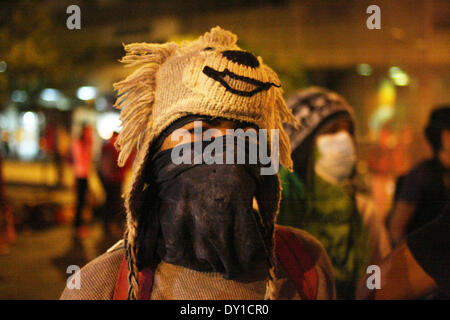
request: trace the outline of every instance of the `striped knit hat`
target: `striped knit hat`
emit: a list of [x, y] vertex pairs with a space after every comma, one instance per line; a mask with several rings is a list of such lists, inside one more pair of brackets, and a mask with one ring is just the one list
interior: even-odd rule
[[354, 117], [353, 110], [344, 98], [335, 92], [319, 87], [310, 87], [303, 90], [299, 90], [287, 99], [287, 103], [292, 112], [302, 128], [298, 129], [291, 126], [287, 125], [285, 129], [290, 138], [292, 151], [294, 150], [325, 121], [338, 114], [347, 114], [352, 120]]
[[[219, 27], [215, 27], [195, 41], [185, 42], [180, 45], [172, 42], [163, 44], [135, 43], [125, 46], [126, 56], [120, 61], [131, 67], [139, 67], [124, 80], [113, 85], [119, 96], [114, 106], [122, 110], [120, 117], [123, 127], [119, 134], [116, 144], [120, 150], [119, 165], [123, 165], [134, 148], [138, 151], [133, 168], [131, 191], [124, 195], [127, 214], [127, 231], [125, 237], [129, 270], [130, 274], [129, 279], [130, 287], [129, 298], [135, 299], [139, 290], [138, 271], [136, 264], [137, 240], [140, 231], [138, 222], [139, 208], [145, 199], [140, 198], [144, 187], [143, 170], [147, 161], [150, 148], [155, 140], [166, 128], [177, 120], [189, 114], [202, 115], [252, 123], [270, 133], [272, 129], [279, 129], [279, 160], [284, 167], [292, 168], [291, 151], [288, 137], [283, 128], [283, 122], [295, 125], [295, 119], [286, 106], [278, 77], [274, 71], [264, 64], [261, 58], [242, 50], [236, 44], [237, 36]], [[272, 290], [267, 290], [266, 297], [274, 296]], [[269, 280], [273, 271], [273, 266], [269, 267]], [[269, 282], [268, 287], [274, 286]]]

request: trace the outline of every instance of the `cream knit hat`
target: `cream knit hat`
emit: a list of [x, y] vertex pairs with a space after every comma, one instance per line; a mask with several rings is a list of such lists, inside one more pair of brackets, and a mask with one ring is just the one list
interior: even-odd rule
[[189, 114], [203, 115], [253, 123], [270, 134], [271, 129], [279, 129], [279, 158], [282, 165], [288, 168], [292, 168], [291, 152], [289, 139], [283, 128], [283, 123], [295, 124], [296, 120], [286, 106], [277, 74], [263, 63], [262, 59], [242, 50], [236, 45], [237, 37], [231, 32], [215, 27], [196, 40], [179, 45], [171, 42], [162, 44], [134, 43], [125, 46], [126, 55], [121, 61], [127, 66], [139, 68], [124, 80], [113, 85], [119, 96], [114, 106], [122, 110], [120, 117], [123, 126], [116, 143], [120, 150], [119, 165], [123, 165], [134, 148], [138, 150], [133, 169], [131, 190], [125, 196], [125, 206], [127, 213], [127, 253], [129, 257], [130, 281], [130, 298], [136, 297], [134, 290], [139, 287], [136, 279], [137, 271], [135, 263], [136, 248], [135, 243], [138, 231], [137, 213], [144, 184], [142, 174], [152, 142], [173, 122]]

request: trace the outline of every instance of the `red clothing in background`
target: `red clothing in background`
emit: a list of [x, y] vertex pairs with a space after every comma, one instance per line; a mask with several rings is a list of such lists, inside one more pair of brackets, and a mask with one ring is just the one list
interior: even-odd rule
[[84, 142], [80, 139], [76, 139], [73, 144], [72, 149], [74, 165], [75, 174], [77, 178], [87, 178], [89, 174], [91, 168], [92, 156], [92, 146], [91, 142]]
[[115, 135], [103, 145], [102, 150], [100, 162], [100, 171], [103, 177], [110, 182], [117, 183], [121, 182], [124, 180], [127, 167], [128, 166], [120, 167], [116, 164], [119, 156], [119, 152], [116, 149], [114, 145], [116, 139], [116, 135]]

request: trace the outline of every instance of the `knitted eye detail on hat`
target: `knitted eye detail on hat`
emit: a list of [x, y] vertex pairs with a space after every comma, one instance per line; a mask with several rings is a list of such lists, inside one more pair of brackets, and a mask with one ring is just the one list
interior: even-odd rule
[[[222, 71], [216, 70], [209, 66], [205, 66], [203, 69], [204, 74], [218, 82], [228, 91], [234, 94], [250, 97], [262, 91], [269, 90], [272, 86], [277, 87], [281, 86], [272, 82], [265, 82], [231, 72], [227, 67]], [[220, 53], [224, 57], [230, 61], [240, 65], [252, 68], [256, 68], [260, 66], [258, 59], [252, 54], [246, 51], [234, 50], [227, 50]], [[254, 89], [250, 90], [241, 90], [236, 87], [241, 83], [248, 84]], [[235, 80], [232, 85], [229, 79], [238, 80], [237, 85]], [[211, 50], [214, 48], [208, 47], [203, 50]]]
[[[228, 91], [234, 94], [251, 97], [257, 93], [268, 90], [273, 86], [280, 87], [280, 85], [277, 85], [271, 82], [263, 82], [258, 80], [243, 76], [238, 75], [226, 69], [223, 71], [218, 71], [210, 67], [206, 66], [203, 69], [203, 73], [209, 77], [217, 81]], [[232, 79], [241, 81], [248, 84], [252, 85], [255, 87], [253, 90], [249, 91], [240, 90], [232, 87], [227, 81], [227, 77]]]

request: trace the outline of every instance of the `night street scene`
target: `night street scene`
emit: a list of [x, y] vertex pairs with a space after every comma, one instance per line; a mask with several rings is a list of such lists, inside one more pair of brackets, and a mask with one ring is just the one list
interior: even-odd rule
[[[446, 300], [450, 299], [450, 2], [443, 0], [360, 0], [242, 0], [136, 1], [114, 0], [40, 1], [0, 1], [0, 300], [183, 300], [168, 311], [179, 317], [203, 317], [250, 316], [262, 319], [278, 314], [276, 304], [265, 304], [267, 300]], [[186, 304], [192, 300], [237, 300], [236, 304]]]

